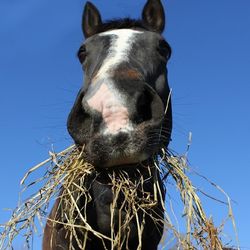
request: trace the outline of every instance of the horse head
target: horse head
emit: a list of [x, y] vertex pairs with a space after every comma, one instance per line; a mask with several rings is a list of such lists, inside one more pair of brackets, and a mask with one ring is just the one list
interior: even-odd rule
[[172, 119], [170, 90], [168, 86], [166, 65], [171, 54], [171, 48], [162, 35], [165, 25], [165, 16], [163, 7], [160, 0], [148, 0], [143, 9], [141, 21], [128, 18], [103, 22], [99, 11], [91, 2], [86, 3], [82, 19], [82, 29], [86, 40], [81, 46], [78, 52], [78, 56], [84, 72], [84, 85], [80, 90], [68, 118], [67, 128], [77, 146], [84, 147], [89, 161], [96, 166], [103, 167], [126, 165], [144, 161], [158, 151], [162, 145], [168, 145], [172, 128]]

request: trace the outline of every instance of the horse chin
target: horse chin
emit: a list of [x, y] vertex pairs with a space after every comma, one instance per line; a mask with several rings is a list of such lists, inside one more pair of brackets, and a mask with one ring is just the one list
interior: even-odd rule
[[109, 161], [105, 162], [107, 163], [102, 166], [108, 168], [110, 167], [133, 166], [135, 165], [133, 164], [137, 164], [140, 162], [144, 161], [150, 157], [145, 153], [137, 154], [136, 152], [134, 155], [130, 155], [126, 156], [127, 155], [121, 156], [119, 154], [117, 155], [111, 156]]
[[95, 167], [102, 168], [121, 167], [128, 166], [137, 164], [146, 160], [150, 157], [150, 155], [144, 152], [139, 153], [135, 151], [135, 152], [128, 154], [114, 150], [113, 151], [112, 153], [111, 151], [109, 155], [107, 151], [106, 157], [107, 156], [104, 160], [103, 156], [101, 159], [98, 154], [91, 154], [89, 158], [90, 161]]
[[127, 133], [121, 132], [115, 135], [98, 135], [94, 136], [85, 144], [85, 148], [87, 159], [92, 164], [97, 167], [105, 167], [103, 168], [118, 166], [122, 166], [126, 165], [135, 164], [144, 161], [150, 157], [157, 149], [147, 146], [148, 142], [147, 136], [143, 132], [131, 133]]

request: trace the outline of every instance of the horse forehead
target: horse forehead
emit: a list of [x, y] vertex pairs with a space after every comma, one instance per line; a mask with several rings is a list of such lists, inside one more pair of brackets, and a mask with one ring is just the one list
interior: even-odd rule
[[162, 38], [161, 34], [158, 34], [158, 33], [146, 30], [123, 29], [116, 29], [114, 30], [110, 30], [100, 33], [95, 36], [98, 36], [100, 38], [109, 38], [111, 42], [111, 47], [115, 42], [119, 42], [118, 46], [119, 45], [123, 43], [132, 44], [139, 41], [150, 42], [154, 42]]
[[98, 34], [99, 37], [109, 37], [110, 39], [109, 52], [112, 53], [112, 56], [117, 56], [116, 60], [120, 57], [125, 56], [125, 58], [132, 48], [133, 44], [138, 40], [140, 35], [144, 34], [144, 31], [140, 31], [129, 29], [120, 29], [116, 30], [111, 30], [104, 32]]
[[122, 63], [122, 62], [129, 61], [128, 57], [133, 46], [136, 42], [138, 38], [138, 36], [144, 33], [144, 31], [140, 31], [129, 29], [119, 29], [117, 30], [112, 30], [104, 32], [98, 34], [98, 37], [102, 38], [103, 37], [109, 37], [110, 41], [110, 42], [107, 55], [104, 59], [102, 65], [97, 74], [97, 77], [106, 77], [110, 74], [110, 70], [114, 72], [118, 65]]
[[132, 37], [139, 34], [142, 34], [146, 31], [142, 31], [130, 29], [118, 29], [114, 30], [109, 30], [98, 34], [98, 36], [115, 36], [121, 39], [126, 39], [128, 37]]

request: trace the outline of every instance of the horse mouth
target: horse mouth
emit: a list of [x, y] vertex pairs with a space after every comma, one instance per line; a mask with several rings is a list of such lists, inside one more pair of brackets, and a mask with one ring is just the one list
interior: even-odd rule
[[149, 126], [149, 124], [142, 123], [136, 127], [133, 131], [121, 131], [115, 134], [103, 134], [97, 133], [88, 137], [90, 138], [85, 144], [86, 157], [90, 163], [97, 167], [109, 167], [129, 164], [133, 164], [141, 162], [147, 159], [159, 150], [163, 143], [162, 144], [161, 136], [152, 135], [153, 131], [159, 131], [159, 126]]

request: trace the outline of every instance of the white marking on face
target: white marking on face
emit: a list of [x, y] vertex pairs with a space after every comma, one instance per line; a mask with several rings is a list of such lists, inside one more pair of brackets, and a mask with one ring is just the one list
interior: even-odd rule
[[[126, 106], [126, 97], [124, 96], [116, 90], [115, 85], [112, 79], [112, 70], [115, 70], [116, 67], [123, 62], [128, 61], [128, 56], [137, 35], [144, 32], [128, 29], [121, 29], [117, 30], [113, 30], [105, 32], [98, 34], [98, 36], [111, 36], [111, 42], [107, 57], [104, 60], [93, 82], [91, 83], [89, 91], [92, 95], [85, 94], [85, 98], [89, 106], [102, 114], [103, 119], [106, 126], [102, 134], [115, 134], [121, 132], [128, 132], [133, 131], [134, 127], [129, 119], [129, 114], [128, 110]], [[93, 92], [94, 93], [90, 92], [93, 87]]]
[[105, 32], [99, 34], [99, 36], [111, 36], [111, 44], [107, 56], [103, 62], [101, 67], [97, 75], [97, 77], [101, 77], [103, 78], [108, 77], [108, 72], [112, 69], [113, 69], [121, 63], [128, 60], [128, 55], [131, 49], [137, 35], [143, 33], [142, 31], [138, 31], [129, 29], [119, 29], [117, 30], [113, 30]]
[[110, 89], [108, 85], [103, 82], [98, 88], [95, 93], [90, 96], [85, 96], [88, 104], [91, 108], [101, 113], [103, 118], [103, 120], [106, 126], [105, 131], [104, 129], [103, 134], [115, 134], [121, 132], [128, 132], [133, 130], [133, 126], [129, 120], [129, 115], [128, 110], [122, 102], [122, 98], [114, 89]]

